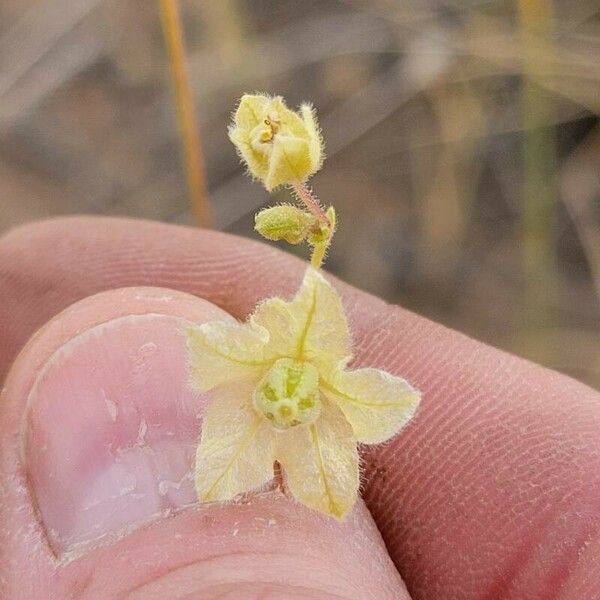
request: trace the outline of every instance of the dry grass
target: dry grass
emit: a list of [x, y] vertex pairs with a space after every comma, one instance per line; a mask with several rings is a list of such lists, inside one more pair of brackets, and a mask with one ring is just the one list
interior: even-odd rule
[[[211, 208], [216, 226], [251, 236], [254, 210], [269, 200], [265, 192], [244, 177], [225, 133], [229, 113], [240, 92], [256, 89], [282, 93], [294, 104], [309, 98], [318, 106], [330, 156], [314, 183], [321, 197], [339, 207], [340, 228], [328, 267], [355, 284], [492, 343], [557, 368], [600, 388], [600, 127], [600, 24], [597, 0], [555, 1], [522, 0], [520, 14], [516, 2], [459, 0], [315, 0], [303, 2], [182, 1], [192, 88], [203, 142]], [[181, 171], [167, 59], [162, 42], [158, 4], [141, 0], [7, 0], [0, 5], [0, 232], [16, 223], [50, 215], [77, 212], [136, 216], [192, 224], [193, 220]]]

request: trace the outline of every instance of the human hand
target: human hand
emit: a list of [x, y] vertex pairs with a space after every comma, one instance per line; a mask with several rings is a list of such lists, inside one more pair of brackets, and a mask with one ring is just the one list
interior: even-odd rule
[[[194, 501], [194, 489], [189, 477], [198, 431], [198, 400], [187, 387], [181, 319], [201, 322], [221, 316], [223, 310], [242, 319], [260, 299], [273, 294], [289, 295], [298, 287], [304, 264], [272, 248], [231, 236], [152, 223], [112, 219], [70, 218], [35, 224], [15, 230], [0, 240], [0, 378], [7, 374], [0, 407], [0, 597], [17, 600], [35, 598], [311, 598], [459, 600], [537, 598], [600, 599], [600, 394], [570, 379], [488, 347], [343, 284], [338, 284], [355, 336], [358, 363], [380, 367], [408, 378], [424, 395], [415, 420], [390, 443], [364, 454], [363, 499], [345, 522], [337, 523], [291, 502], [274, 490], [240, 504], [176, 510]], [[43, 326], [24, 348], [27, 337]]]

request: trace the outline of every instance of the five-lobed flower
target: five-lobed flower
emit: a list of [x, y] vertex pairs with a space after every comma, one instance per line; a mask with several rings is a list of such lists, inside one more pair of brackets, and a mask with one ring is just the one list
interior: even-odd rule
[[281, 97], [262, 94], [245, 94], [241, 99], [233, 118], [233, 123], [229, 129], [229, 136], [252, 176], [261, 181], [269, 192], [283, 184], [297, 184], [305, 181], [320, 168], [323, 160], [323, 143], [314, 111], [310, 104], [302, 104], [298, 112], [289, 109]]
[[290, 302], [277, 297], [264, 300], [246, 322], [222, 321], [207, 323], [187, 330], [192, 384], [199, 391], [213, 391], [203, 418], [201, 438], [197, 452], [195, 482], [201, 501], [228, 501], [245, 492], [258, 489], [273, 478], [275, 460], [282, 466], [286, 488], [299, 501], [312, 508], [340, 519], [345, 517], [356, 500], [359, 484], [359, 463], [357, 443], [376, 444], [391, 438], [411, 419], [420, 400], [420, 394], [401, 378], [373, 368], [348, 369], [351, 353], [350, 332], [339, 296], [319, 271], [308, 267], [299, 291]]

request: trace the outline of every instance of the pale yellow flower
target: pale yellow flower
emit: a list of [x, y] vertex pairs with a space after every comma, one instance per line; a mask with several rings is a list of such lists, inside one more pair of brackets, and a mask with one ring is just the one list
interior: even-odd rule
[[275, 460], [282, 465], [286, 487], [297, 500], [312, 508], [342, 519], [355, 503], [359, 485], [359, 461], [356, 443], [375, 444], [390, 439], [413, 416], [421, 395], [401, 378], [373, 368], [347, 369], [351, 354], [350, 333], [339, 295], [319, 272], [309, 266], [299, 291], [290, 302], [275, 297], [262, 302], [246, 323], [218, 321], [191, 328], [188, 332], [192, 386], [201, 391], [214, 390], [203, 419], [201, 438], [197, 453], [195, 482], [200, 501], [227, 501], [246, 491], [258, 489], [273, 478]]
[[303, 182], [320, 168], [323, 159], [322, 140], [314, 112], [310, 104], [302, 104], [298, 113], [290, 110], [280, 96], [273, 97], [262, 94], [253, 95], [245, 94], [241, 99], [233, 118], [233, 123], [229, 129], [229, 136], [248, 168], [252, 176], [262, 181], [268, 192], [281, 185]]

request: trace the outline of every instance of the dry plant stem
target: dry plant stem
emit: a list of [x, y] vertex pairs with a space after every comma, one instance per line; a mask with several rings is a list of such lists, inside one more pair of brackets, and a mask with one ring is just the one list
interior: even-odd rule
[[198, 128], [196, 121], [186, 64], [186, 58], [181, 21], [177, 0], [160, 0], [162, 26], [169, 58], [172, 79], [176, 100], [179, 125], [182, 141], [186, 176], [192, 209], [196, 223], [200, 226], [208, 227], [210, 220], [205, 179], [204, 164]]
[[554, 118], [554, 104], [551, 97], [537, 82], [542, 66], [549, 64], [547, 53], [552, 34], [552, 8], [550, 0], [519, 0], [519, 16], [523, 42], [523, 86], [521, 103], [523, 134], [523, 271], [526, 284], [526, 325], [546, 328], [551, 325], [550, 305], [555, 289], [554, 237], [556, 186], [555, 176], [556, 168], [556, 143], [551, 124]]

